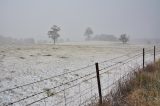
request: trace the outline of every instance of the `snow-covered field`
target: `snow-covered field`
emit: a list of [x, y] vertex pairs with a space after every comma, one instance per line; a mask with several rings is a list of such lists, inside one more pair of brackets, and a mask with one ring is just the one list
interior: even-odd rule
[[[0, 45], [0, 105], [2, 106], [12, 102], [17, 101], [12, 106], [24, 106], [33, 102], [38, 101], [30, 105], [37, 106], [52, 106], [56, 105], [61, 106], [74, 106], [83, 105], [84, 101], [98, 94], [97, 89], [96, 75], [95, 62], [100, 62], [99, 66], [100, 70], [103, 69], [100, 73], [104, 73], [101, 76], [102, 89], [104, 89], [126, 73], [130, 70], [130, 71], [142, 64], [142, 55], [136, 58], [130, 58], [135, 55], [142, 52], [142, 48], [144, 47], [148, 50], [153, 49], [153, 45], [148, 45], [128, 44], [124, 45], [120, 43], [108, 42], [85, 42], [73, 43], [63, 43], [56, 45], [49, 44], [25, 45]], [[146, 55], [146, 62], [149, 62], [153, 60], [153, 55], [150, 54], [154, 51], [150, 51], [150, 53]], [[128, 62], [127, 65], [123, 64], [124, 59], [125, 60], [129, 61], [129, 57], [132, 62]], [[45, 79], [47, 80], [31, 84], [30, 83], [42, 80]], [[103, 96], [110, 90], [104, 90]], [[21, 85], [26, 85], [21, 87], [16, 87]], [[113, 67], [107, 67], [111, 65]], [[75, 70], [79, 68], [81, 70]], [[58, 75], [58, 77], [52, 77]], [[3, 91], [7, 89], [11, 90]], [[111, 60], [116, 57], [118, 58]], [[110, 61], [105, 61], [109, 59]]]

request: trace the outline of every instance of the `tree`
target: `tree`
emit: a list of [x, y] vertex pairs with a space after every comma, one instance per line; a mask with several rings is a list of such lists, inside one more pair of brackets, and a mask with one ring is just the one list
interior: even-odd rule
[[55, 46], [55, 43], [59, 36], [60, 37], [59, 33], [58, 35], [58, 31], [60, 31], [60, 27], [59, 27], [55, 25], [54, 24], [52, 28], [51, 26], [51, 31], [48, 31], [49, 38], [53, 39], [54, 43]]
[[119, 40], [123, 42], [123, 44], [127, 43], [129, 40], [129, 36], [128, 36], [125, 34], [121, 34]]
[[93, 33], [92, 29], [89, 27], [88, 27], [85, 32], [84, 35], [85, 37], [86, 35], [86, 40], [90, 40], [91, 38], [91, 36]]

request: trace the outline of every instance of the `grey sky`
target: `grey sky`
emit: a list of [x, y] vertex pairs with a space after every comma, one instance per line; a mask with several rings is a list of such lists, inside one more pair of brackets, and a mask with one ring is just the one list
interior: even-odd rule
[[60, 35], [61, 33], [62, 38], [68, 38], [72, 39], [77, 40], [83, 39], [84, 30], [88, 27], [92, 28], [95, 34], [102, 34], [100, 33], [113, 34], [117, 36], [123, 33], [126, 33], [131, 36], [131, 38], [143, 37], [148, 38], [153, 38], [157, 37], [160, 38], [160, 0], [0, 0], [0, 34], [5, 36], [18, 37], [22, 38], [27, 37], [31, 37], [41, 39], [47, 39], [47, 32], [53, 24], [60, 26], [62, 30], [61, 29]]

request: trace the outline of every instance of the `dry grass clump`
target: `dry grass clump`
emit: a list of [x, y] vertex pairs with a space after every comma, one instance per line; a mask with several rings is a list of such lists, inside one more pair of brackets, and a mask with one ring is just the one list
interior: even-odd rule
[[124, 79], [118, 82], [117, 87], [118, 88], [113, 89], [110, 94], [105, 97], [102, 105], [100, 105], [97, 103], [93, 104], [96, 106], [160, 106], [160, 60], [154, 64], [150, 64], [146, 66], [144, 70], [140, 68], [138, 72], [130, 73], [128, 78], [126, 79]]

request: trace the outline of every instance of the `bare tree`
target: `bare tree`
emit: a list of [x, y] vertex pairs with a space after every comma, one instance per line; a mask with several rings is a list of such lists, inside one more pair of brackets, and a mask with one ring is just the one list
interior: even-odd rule
[[60, 31], [60, 27], [59, 27], [55, 25], [53, 25], [53, 28], [52, 26], [50, 31], [48, 31], [49, 38], [53, 39], [54, 43], [55, 46], [55, 43], [59, 36], [60, 37], [59, 33], [58, 35], [58, 31]]
[[123, 44], [127, 43], [129, 40], [129, 36], [128, 36], [125, 34], [121, 34], [119, 40], [123, 42]]
[[85, 32], [84, 35], [85, 37], [86, 35], [86, 40], [90, 40], [91, 38], [92, 33], [93, 35], [93, 30], [89, 27], [88, 27]]

